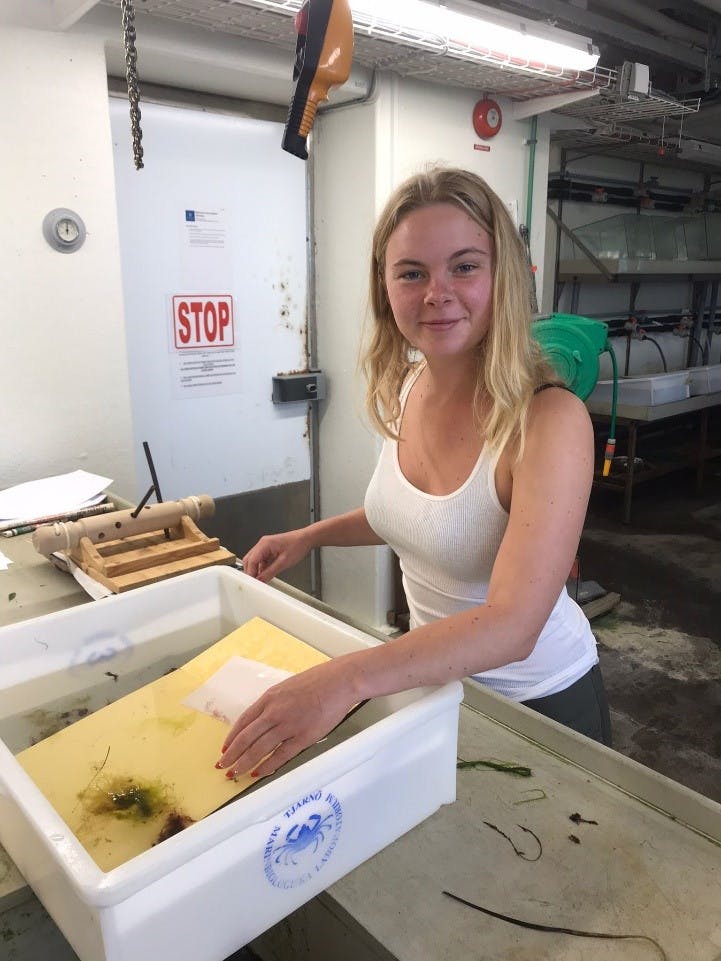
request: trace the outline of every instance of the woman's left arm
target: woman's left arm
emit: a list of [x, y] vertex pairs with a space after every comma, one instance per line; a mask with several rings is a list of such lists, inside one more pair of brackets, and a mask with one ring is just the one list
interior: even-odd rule
[[268, 775], [300, 751], [325, 735], [353, 705], [363, 700], [421, 686], [441, 684], [525, 659], [531, 652], [568, 578], [577, 550], [589, 498], [593, 472], [593, 430], [583, 403], [567, 391], [551, 388], [533, 398], [524, 453], [512, 469], [512, 494], [508, 524], [493, 568], [486, 603], [419, 628], [385, 644], [338, 657], [291, 678], [270, 689], [236, 721], [225, 740], [219, 768]]
[[516, 610], [514, 634], [523, 658], [529, 655], [568, 578], [576, 556], [586, 514], [593, 479], [594, 453], [593, 428], [585, 406], [574, 394], [560, 388], [545, 390], [534, 398], [530, 412], [526, 447], [522, 458], [512, 469], [512, 490], [509, 522], [495, 562], [486, 603]]

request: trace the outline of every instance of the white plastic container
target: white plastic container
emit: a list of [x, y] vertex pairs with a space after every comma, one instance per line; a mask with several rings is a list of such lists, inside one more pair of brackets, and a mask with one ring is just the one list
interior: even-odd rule
[[235, 570], [216, 566], [79, 607], [0, 628], [0, 840], [82, 961], [221, 961], [455, 797], [457, 725], [462, 686], [458, 682], [373, 700], [356, 717], [367, 717], [356, 734], [248, 794], [108, 873], [102, 872], [14, 758], [5, 731], [17, 740], [21, 720], [58, 699], [89, 696], [108, 682], [107, 672], [143, 675], [153, 663], [194, 653], [200, 645], [210, 645], [253, 616], [258, 615], [332, 656], [383, 643]]
[[[634, 406], [655, 406], [682, 400], [690, 396], [688, 371], [683, 370], [673, 372], [640, 377], [619, 378], [617, 400], [618, 404], [626, 404]], [[613, 388], [613, 380], [600, 380], [587, 400], [591, 402], [595, 401], [611, 403]]]
[[694, 396], [717, 392], [721, 391], [721, 364], [712, 365], [689, 368], [687, 372], [689, 379], [690, 396]]

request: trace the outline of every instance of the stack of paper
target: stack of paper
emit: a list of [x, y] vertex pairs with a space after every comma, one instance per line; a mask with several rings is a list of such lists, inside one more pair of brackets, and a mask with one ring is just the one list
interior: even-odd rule
[[105, 500], [107, 487], [112, 483], [111, 479], [80, 470], [24, 483], [0, 491], [0, 529], [39, 524], [52, 521], [96, 505]]

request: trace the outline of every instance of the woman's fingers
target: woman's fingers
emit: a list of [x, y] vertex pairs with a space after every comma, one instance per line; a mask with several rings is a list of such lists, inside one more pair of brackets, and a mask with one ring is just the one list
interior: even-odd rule
[[242, 559], [243, 571], [253, 577], [256, 577], [274, 561], [277, 555], [270, 545], [263, 542], [267, 539], [263, 538]]
[[268, 776], [273, 774], [287, 762], [293, 758], [311, 744], [300, 743], [296, 738], [290, 738], [283, 742], [267, 757], [260, 764], [256, 764], [251, 773], [259, 778]]
[[225, 739], [222, 747], [221, 756], [216, 765], [219, 769], [228, 769], [232, 766], [235, 773], [246, 773], [254, 763], [259, 761], [278, 746], [284, 738], [279, 722], [282, 718], [276, 720], [272, 707], [268, 707], [268, 694], [267, 692], [238, 718]]
[[257, 543], [242, 559], [243, 568], [246, 573], [264, 582], [268, 581], [283, 571], [293, 566], [305, 557], [310, 549], [303, 530], [274, 535], [265, 535]]
[[277, 727], [270, 728], [257, 737], [251, 726], [238, 737], [224, 753], [216, 765], [220, 770], [226, 770], [227, 777], [233, 777], [240, 774], [255, 773], [257, 767], [263, 759], [274, 752], [282, 742]]
[[255, 577], [262, 582], [266, 583], [291, 565], [287, 562], [287, 557], [283, 551], [274, 557], [270, 557], [259, 564]]
[[225, 753], [237, 735], [259, 717], [263, 709], [263, 699], [261, 697], [248, 707], [236, 720], [224, 740], [221, 750], [221, 754]]
[[264, 736], [258, 739], [246, 750], [237, 757], [226, 769], [226, 776], [229, 778], [244, 774], [250, 774], [254, 777], [264, 777], [272, 774], [287, 762], [313, 743], [312, 739], [307, 742], [295, 737], [290, 737], [284, 741], [278, 742], [275, 728]]
[[288, 760], [326, 735], [343, 717], [354, 701], [352, 692], [347, 688], [347, 679], [340, 662], [329, 661], [293, 676], [269, 689], [239, 717], [224, 740], [221, 756], [216, 765], [219, 769], [228, 771], [231, 776], [250, 772], [262, 776], [272, 773]]
[[[277, 750], [284, 742], [292, 742], [297, 745], [287, 756], [291, 757], [314, 741], [314, 736], [306, 730], [299, 736], [292, 719], [297, 716], [296, 709], [283, 698], [282, 684], [272, 688], [239, 717], [224, 740], [221, 756], [215, 767], [227, 771], [229, 776], [251, 772], [255, 773], [255, 768], [265, 758]], [[264, 773], [269, 773], [285, 762], [279, 761], [274, 764], [263, 764]], [[286, 752], [291, 748], [289, 743]]]

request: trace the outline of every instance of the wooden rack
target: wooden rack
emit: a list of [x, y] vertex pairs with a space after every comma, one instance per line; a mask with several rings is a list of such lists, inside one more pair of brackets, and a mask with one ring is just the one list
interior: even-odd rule
[[206, 537], [189, 516], [183, 516], [175, 526], [168, 528], [167, 537], [164, 530], [160, 530], [132, 535], [96, 544], [87, 536], [81, 538], [77, 546], [68, 552], [72, 561], [91, 577], [115, 593], [120, 593], [170, 577], [216, 564], [235, 564], [236, 556], [220, 546], [218, 539]]

